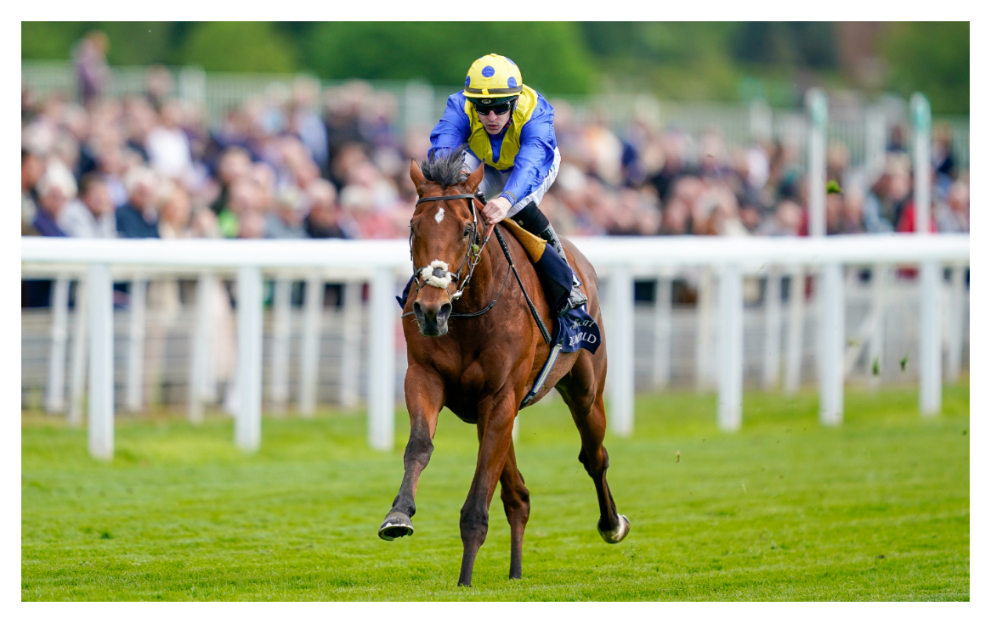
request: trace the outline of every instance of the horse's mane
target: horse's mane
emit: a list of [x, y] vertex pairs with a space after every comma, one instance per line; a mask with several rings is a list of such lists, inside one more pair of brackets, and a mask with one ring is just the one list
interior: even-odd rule
[[445, 188], [465, 182], [469, 174], [463, 170], [466, 145], [462, 144], [456, 148], [447, 150], [438, 148], [431, 149], [428, 153], [428, 160], [422, 164], [421, 170], [426, 180], [434, 182]]

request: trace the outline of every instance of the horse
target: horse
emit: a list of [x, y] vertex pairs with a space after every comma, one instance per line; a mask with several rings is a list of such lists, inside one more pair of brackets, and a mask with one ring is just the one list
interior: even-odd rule
[[[422, 167], [412, 159], [409, 172], [419, 199], [410, 223], [410, 248], [415, 272], [402, 318], [407, 347], [408, 368], [405, 378], [405, 397], [410, 419], [410, 436], [404, 452], [404, 476], [397, 496], [378, 533], [386, 541], [412, 534], [418, 479], [430, 460], [440, 410], [445, 406], [465, 422], [476, 425], [479, 447], [475, 473], [460, 515], [460, 533], [464, 548], [458, 585], [470, 587], [476, 556], [487, 535], [490, 505], [497, 483], [501, 483], [501, 498], [511, 530], [510, 580], [522, 578], [522, 541], [530, 510], [529, 492], [517, 464], [512, 436], [513, 425], [523, 399], [534, 385], [551, 349], [537, 329], [529, 304], [533, 306], [545, 325], [552, 328], [552, 310], [544, 296], [536, 271], [513, 234], [502, 236], [509, 254], [517, 261], [518, 281], [510, 279], [511, 264], [498, 245], [487, 246], [480, 233], [480, 204], [474, 196], [484, 176], [483, 164], [469, 174], [463, 170], [460, 152], [429, 158]], [[603, 395], [607, 367], [606, 348], [598, 348], [593, 356], [587, 349], [559, 355], [531, 405], [556, 387], [571, 413], [582, 442], [578, 459], [594, 482], [599, 507], [598, 532], [607, 543], [619, 543], [630, 531], [630, 520], [618, 513], [606, 477], [610, 457], [603, 445], [606, 423]], [[586, 289], [588, 314], [602, 327], [596, 274], [591, 264], [568, 239], [561, 238], [570, 263]]]

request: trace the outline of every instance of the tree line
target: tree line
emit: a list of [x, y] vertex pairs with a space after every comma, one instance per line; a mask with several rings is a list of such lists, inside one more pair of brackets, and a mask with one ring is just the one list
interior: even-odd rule
[[837, 24], [828, 22], [351, 22], [22, 22], [22, 59], [69, 59], [74, 43], [89, 30], [99, 29], [109, 36], [108, 62], [112, 65], [197, 65], [209, 71], [254, 72], [308, 72], [325, 79], [421, 79], [437, 85], [458, 85], [473, 59], [494, 51], [512, 58], [523, 69], [525, 81], [544, 92], [557, 95], [580, 95], [615, 89], [627, 92], [650, 92], [662, 98], [732, 100], [761, 96], [775, 106], [799, 105], [802, 94], [796, 85], [811, 79], [828, 87], [895, 92], [906, 96], [918, 89], [928, 94], [935, 113], [969, 113], [969, 22], [896, 22], [881, 24], [869, 41], [854, 42], [872, 49], [881, 62], [881, 79], [867, 84], [845, 61]]

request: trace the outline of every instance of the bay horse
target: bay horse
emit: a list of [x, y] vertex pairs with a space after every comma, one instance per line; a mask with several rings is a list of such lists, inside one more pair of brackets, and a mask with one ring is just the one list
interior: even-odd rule
[[[410, 224], [411, 252], [415, 273], [403, 311], [403, 328], [409, 352], [404, 394], [410, 418], [410, 437], [404, 453], [404, 476], [397, 496], [378, 533], [387, 541], [411, 534], [418, 481], [431, 456], [439, 412], [445, 405], [463, 421], [477, 426], [479, 447], [475, 473], [460, 515], [460, 531], [464, 549], [458, 585], [470, 586], [477, 552], [486, 538], [491, 500], [497, 483], [501, 483], [501, 496], [511, 531], [510, 579], [522, 578], [522, 540], [530, 509], [529, 493], [517, 465], [511, 431], [522, 401], [533, 386], [550, 351], [531, 314], [521, 284], [547, 327], [553, 327], [552, 309], [546, 301], [536, 272], [514, 235], [502, 235], [518, 271], [519, 281], [509, 278], [510, 264], [499, 245], [485, 245], [479, 232], [481, 215], [473, 196], [483, 178], [483, 164], [470, 174], [462, 170], [461, 150], [454, 150], [448, 157], [429, 158], [422, 168], [412, 159], [410, 171], [419, 199]], [[598, 348], [594, 356], [585, 349], [560, 355], [531, 405], [556, 387], [571, 412], [582, 442], [578, 459], [594, 482], [599, 506], [598, 532], [607, 543], [618, 543], [629, 533], [630, 521], [618, 513], [606, 479], [609, 457], [603, 443], [606, 423], [603, 395], [607, 365], [605, 348]], [[595, 269], [569, 240], [561, 239], [571, 264], [586, 289], [588, 314], [602, 327]], [[494, 302], [486, 313], [476, 314]]]

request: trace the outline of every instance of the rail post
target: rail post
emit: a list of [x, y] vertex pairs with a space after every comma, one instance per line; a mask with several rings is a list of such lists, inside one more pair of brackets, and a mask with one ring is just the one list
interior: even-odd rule
[[610, 430], [618, 436], [626, 437], [632, 434], [634, 426], [634, 353], [633, 277], [629, 265], [617, 265], [610, 271], [608, 281], [609, 311], [608, 327], [604, 329], [608, 334], [606, 341], [609, 361], [609, 369], [607, 376], [609, 399], [608, 417]]
[[801, 374], [802, 354], [804, 342], [804, 331], [806, 274], [804, 267], [798, 266], [789, 270], [789, 313], [786, 349], [786, 358], [783, 388], [785, 395], [795, 395], [798, 391], [801, 381]]
[[58, 276], [53, 285], [51, 299], [52, 317], [51, 348], [49, 358], [48, 380], [45, 401], [45, 410], [50, 413], [62, 413], [65, 409], [65, 380], [66, 346], [68, 331], [68, 305], [70, 280], [68, 276], [63, 274]]
[[765, 390], [772, 390], [778, 387], [780, 380], [781, 334], [781, 289], [782, 273], [779, 267], [772, 267], [767, 274], [765, 294], [765, 336], [763, 378], [763, 386]]
[[395, 326], [397, 314], [395, 307], [395, 279], [392, 269], [387, 267], [375, 267], [371, 283], [371, 298], [369, 348], [368, 442], [372, 448], [385, 451], [393, 450], [395, 431]]
[[820, 422], [825, 425], [837, 425], [843, 422], [844, 353], [845, 352], [844, 325], [844, 306], [845, 298], [842, 266], [838, 263], [831, 263], [823, 266], [820, 273], [819, 302], [819, 336]]
[[952, 267], [950, 293], [948, 304], [947, 325], [947, 361], [946, 380], [951, 383], [957, 382], [960, 376], [963, 340], [964, 311], [963, 298], [965, 293], [964, 288], [964, 266], [956, 265]]
[[884, 337], [886, 329], [886, 299], [888, 284], [890, 280], [891, 268], [883, 264], [875, 264], [872, 269], [871, 276], [871, 301], [872, 325], [868, 348], [868, 363], [869, 375], [868, 388], [873, 391], [879, 387], [883, 375], [885, 355], [884, 353], [885, 347]]
[[711, 267], [705, 266], [702, 271], [698, 287], [697, 306], [698, 329], [696, 345], [696, 392], [703, 393], [711, 390], [713, 385], [713, 322], [712, 322], [714, 302], [713, 272]]
[[666, 388], [670, 381], [671, 368], [672, 306], [672, 276], [666, 272], [659, 275], [656, 281], [654, 319], [653, 386], [655, 390]]
[[132, 280], [129, 301], [129, 331], [126, 403], [127, 410], [133, 413], [139, 412], [142, 408], [143, 400], [144, 370], [144, 356], [148, 279], [143, 277], [137, 277]]
[[808, 164], [809, 232], [809, 236], [822, 236], [826, 234], [825, 202], [826, 148], [827, 103], [825, 94], [819, 89], [813, 88], [806, 93], [806, 105], [809, 116]]
[[719, 282], [719, 292], [718, 307], [719, 327], [718, 348], [719, 352], [718, 423], [719, 428], [725, 431], [738, 431], [742, 423], [743, 344], [743, 314], [742, 273], [739, 265], [731, 262], [722, 267]]
[[235, 444], [244, 451], [256, 451], [260, 445], [261, 435], [262, 352], [262, 308], [263, 302], [261, 269], [256, 266], [243, 266], [238, 269], [237, 326], [237, 360], [236, 387], [238, 400], [235, 427]]
[[320, 328], [324, 297], [324, 282], [319, 272], [314, 270], [309, 276], [306, 281], [304, 297], [304, 319], [301, 348], [301, 372], [298, 411], [304, 417], [312, 417], [315, 412], [317, 400], [317, 391], [321, 334]]
[[188, 391], [188, 420], [195, 425], [203, 422], [203, 403], [207, 394], [208, 370], [210, 366], [211, 308], [216, 282], [210, 271], [202, 271], [198, 278], [196, 289], [196, 297], [193, 326], [190, 335], [190, 360]]
[[340, 324], [342, 333], [341, 340], [341, 360], [339, 378], [338, 402], [340, 407], [348, 410], [353, 409], [358, 405], [360, 392], [359, 388], [361, 365], [362, 307], [362, 298], [363, 281], [348, 281], [344, 287], [344, 296], [343, 317]]
[[109, 264], [95, 263], [88, 266], [88, 295], [90, 330], [90, 362], [88, 414], [88, 436], [89, 452], [93, 457], [106, 460], [112, 459], [114, 452], [114, 368], [112, 282]]
[[85, 278], [77, 281], [76, 304], [70, 370], [70, 396], [67, 420], [70, 426], [81, 426], [84, 420], [83, 407], [83, 399], [85, 395], [86, 357], [88, 351], [87, 342], [88, 337], [87, 324], [88, 319], [87, 286]]
[[[925, 261], [920, 264], [920, 380], [919, 401], [920, 413], [925, 417], [938, 415], [941, 410], [941, 345], [942, 339], [941, 324], [942, 302], [941, 283], [942, 279], [940, 265], [934, 261]], [[930, 162], [931, 116], [929, 103], [922, 93], [915, 93], [910, 101], [912, 123], [914, 128], [914, 140], [913, 159], [914, 181], [915, 229], [917, 235], [928, 236], [931, 217], [931, 166]]]
[[291, 341], [291, 297], [292, 281], [283, 275], [275, 280], [273, 299], [273, 319], [272, 352], [270, 364], [270, 396], [272, 415], [282, 416], [286, 413], [289, 389], [289, 364]]

